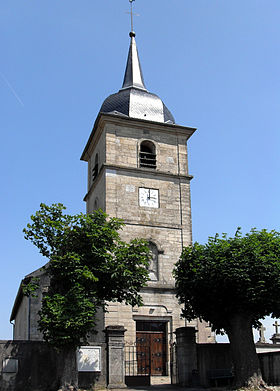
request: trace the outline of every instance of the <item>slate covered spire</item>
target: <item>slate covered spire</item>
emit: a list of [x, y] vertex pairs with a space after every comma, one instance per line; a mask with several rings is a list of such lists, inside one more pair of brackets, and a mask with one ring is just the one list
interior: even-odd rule
[[134, 31], [129, 33], [131, 39], [126, 67], [122, 88], [118, 92], [107, 97], [101, 106], [100, 113], [107, 113], [124, 116], [132, 118], [142, 119], [151, 121], [175, 124], [174, 118], [161, 99], [156, 95], [148, 91], [145, 86], [135, 39], [135, 35]]
[[136, 34], [134, 32], [130, 32], [131, 41], [130, 44], [127, 62], [122, 89], [131, 88], [137, 88], [148, 91], [147, 90], [144, 83], [143, 75], [140, 63], [139, 58], [138, 52], [136, 44], [135, 37]]

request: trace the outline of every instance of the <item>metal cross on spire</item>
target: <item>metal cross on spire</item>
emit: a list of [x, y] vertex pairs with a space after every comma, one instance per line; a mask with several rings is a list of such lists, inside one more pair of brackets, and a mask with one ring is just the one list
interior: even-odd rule
[[137, 14], [133, 13], [133, 2], [136, 0], [129, 0], [131, 7], [131, 8], [130, 12], [126, 12], [130, 14], [131, 18], [131, 32], [135, 31], [133, 29], [133, 16], [139, 16], [139, 14]]

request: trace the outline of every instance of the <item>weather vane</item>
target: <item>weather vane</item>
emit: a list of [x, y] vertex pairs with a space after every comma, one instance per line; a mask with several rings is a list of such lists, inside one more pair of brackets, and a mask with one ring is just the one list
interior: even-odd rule
[[131, 18], [131, 32], [133, 32], [133, 16], [139, 16], [139, 14], [137, 14], [133, 13], [133, 2], [136, 0], [129, 0], [131, 7], [131, 8], [130, 12], [126, 12], [129, 14], [130, 14]]

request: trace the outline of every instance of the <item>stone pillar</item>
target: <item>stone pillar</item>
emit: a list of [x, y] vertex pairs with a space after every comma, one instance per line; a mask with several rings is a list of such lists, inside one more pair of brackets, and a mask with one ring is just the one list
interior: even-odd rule
[[176, 337], [176, 351], [177, 355], [176, 360], [177, 365], [178, 381], [179, 386], [192, 386], [197, 385], [198, 380], [197, 377], [197, 360], [196, 339], [195, 335], [196, 331], [194, 327], [182, 327], [175, 330]]
[[277, 334], [273, 334], [273, 336], [269, 339], [271, 340], [273, 344], [278, 344], [279, 346], [280, 342], [280, 335], [278, 332]]
[[124, 351], [124, 336], [125, 330], [123, 326], [107, 326], [105, 330], [106, 335], [107, 349], [107, 388], [126, 388], [125, 381], [125, 374]]
[[271, 339], [274, 345], [275, 344], [280, 344], [280, 339], [279, 326], [280, 326], [276, 320], [275, 323], [273, 325], [275, 328], [275, 335], [274, 333]]

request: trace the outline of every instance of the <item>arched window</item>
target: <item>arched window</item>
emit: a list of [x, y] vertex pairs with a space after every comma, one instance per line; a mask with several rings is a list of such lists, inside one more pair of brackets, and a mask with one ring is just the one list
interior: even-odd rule
[[95, 155], [95, 160], [94, 167], [92, 169], [92, 180], [94, 181], [96, 178], [98, 174], [98, 154]]
[[149, 273], [149, 277], [151, 281], [155, 281], [158, 280], [158, 249], [156, 245], [152, 242], [149, 242], [149, 247], [151, 252], [152, 258], [150, 264], [148, 268]]
[[150, 141], [146, 140], [142, 142], [141, 141], [140, 148], [139, 159], [140, 167], [150, 168], [152, 169], [156, 169], [156, 149], [154, 143]]

